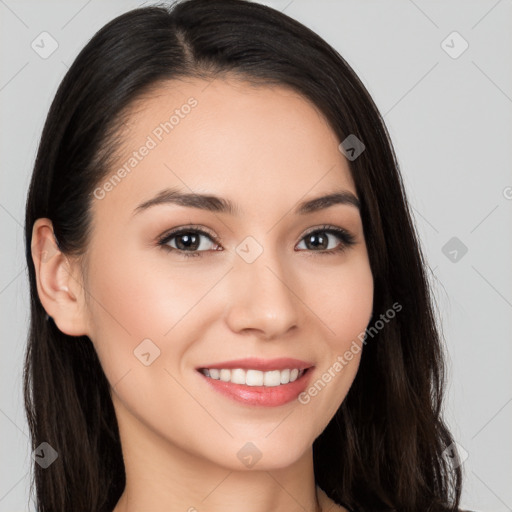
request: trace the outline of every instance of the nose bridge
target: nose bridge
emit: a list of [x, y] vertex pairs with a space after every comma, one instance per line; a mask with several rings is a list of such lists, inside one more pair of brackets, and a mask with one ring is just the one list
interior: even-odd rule
[[233, 283], [230, 308], [228, 319], [231, 328], [236, 331], [247, 329], [253, 329], [261, 331], [267, 337], [273, 337], [284, 334], [291, 328], [297, 324], [300, 304], [293, 291], [293, 273], [288, 271], [279, 256], [279, 251], [272, 249], [268, 246], [264, 247], [252, 237], [248, 237], [237, 246], [232, 275]]

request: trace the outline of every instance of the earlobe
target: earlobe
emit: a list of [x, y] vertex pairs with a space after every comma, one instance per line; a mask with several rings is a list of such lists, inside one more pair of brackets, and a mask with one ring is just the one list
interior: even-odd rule
[[61, 252], [57, 244], [53, 229], [52, 220], [45, 218], [38, 218], [34, 224], [32, 234], [31, 251], [35, 269], [38, 295], [43, 306], [47, 313], [54, 321], [57, 326], [63, 333], [73, 336], [88, 335], [85, 315], [85, 308], [83, 288], [76, 266], [71, 263], [70, 258]]

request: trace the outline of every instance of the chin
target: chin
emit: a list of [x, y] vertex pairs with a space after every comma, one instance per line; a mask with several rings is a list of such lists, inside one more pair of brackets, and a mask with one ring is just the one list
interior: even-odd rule
[[[292, 437], [285, 439], [281, 436], [276, 435], [272, 440], [272, 433], [267, 437], [255, 438], [244, 440], [236, 440], [231, 441], [230, 446], [223, 449], [214, 457], [217, 463], [231, 470], [238, 471], [245, 470], [249, 471], [254, 470], [266, 471], [284, 469], [298, 462], [302, 459], [309, 456], [312, 450], [313, 441], [300, 443]], [[234, 454], [227, 458], [226, 454]]]

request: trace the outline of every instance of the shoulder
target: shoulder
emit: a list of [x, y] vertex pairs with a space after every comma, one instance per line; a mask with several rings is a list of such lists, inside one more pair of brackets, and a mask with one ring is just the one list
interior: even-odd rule
[[[351, 512], [350, 510], [344, 507], [339, 505], [330, 498], [327, 495], [318, 485], [317, 487], [317, 491], [319, 503], [322, 512]], [[479, 512], [477, 511], [469, 510], [465, 510], [459, 509], [459, 512]]]
[[320, 508], [322, 512], [351, 512], [346, 508], [339, 505], [330, 498], [327, 495], [318, 485], [317, 487], [317, 491]]

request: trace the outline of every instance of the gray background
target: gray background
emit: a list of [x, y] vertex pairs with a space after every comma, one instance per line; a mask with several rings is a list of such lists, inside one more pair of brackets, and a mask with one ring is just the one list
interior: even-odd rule
[[[417, 227], [429, 264], [447, 346], [449, 377], [446, 400], [446, 419], [466, 458], [463, 464], [465, 479], [462, 506], [476, 511], [512, 511], [512, 376], [510, 371], [512, 318], [512, 221], [512, 153], [512, 4], [511, 0], [473, 1], [380, 0], [376, 1], [326, 1], [286, 0], [265, 2], [309, 26], [336, 48], [359, 74], [383, 114], [395, 146]], [[0, 512], [29, 511], [28, 488], [31, 457], [22, 400], [22, 364], [25, 347], [29, 302], [23, 239], [24, 203], [37, 145], [49, 105], [63, 76], [80, 49], [100, 27], [119, 14], [140, 4], [133, 1], [78, 1], [56, 2], [0, 0], [0, 52], [1, 166], [0, 219], [2, 263], [0, 267], [1, 354], [0, 421]], [[44, 60], [30, 45], [45, 30], [59, 43], [56, 51]], [[459, 55], [465, 40], [470, 46]], [[451, 35], [456, 30], [464, 40]]]

